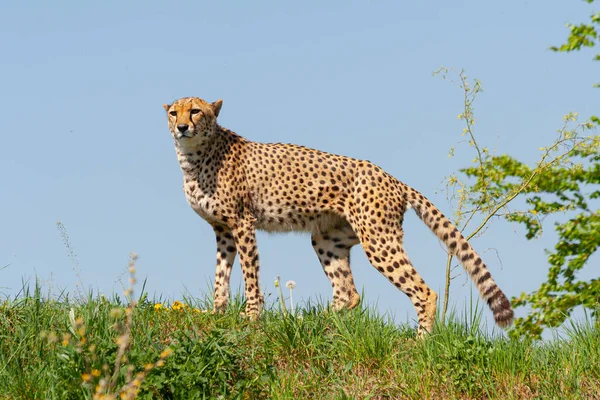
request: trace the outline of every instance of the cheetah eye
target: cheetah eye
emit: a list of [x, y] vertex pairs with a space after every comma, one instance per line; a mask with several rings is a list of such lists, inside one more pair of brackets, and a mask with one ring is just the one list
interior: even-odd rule
[[175, 111], [171, 111], [168, 113], [172, 116], [176, 116], [177, 114], [177, 112]]
[[194, 115], [199, 113], [202, 111], [199, 109], [193, 109], [190, 111], [191, 115]]

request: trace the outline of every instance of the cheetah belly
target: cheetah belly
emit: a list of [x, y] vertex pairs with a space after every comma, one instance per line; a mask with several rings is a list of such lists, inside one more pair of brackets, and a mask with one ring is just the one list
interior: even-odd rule
[[291, 232], [295, 231], [302, 232], [323, 232], [335, 226], [340, 226], [347, 223], [343, 218], [330, 212], [303, 212], [296, 209], [288, 208], [278, 208], [274, 209], [263, 209], [254, 213], [257, 217], [257, 229], [269, 232]]

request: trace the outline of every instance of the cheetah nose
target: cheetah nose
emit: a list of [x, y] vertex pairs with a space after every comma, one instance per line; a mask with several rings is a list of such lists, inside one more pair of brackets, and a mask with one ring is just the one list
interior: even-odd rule
[[178, 124], [177, 127], [178, 130], [183, 133], [184, 132], [188, 130], [188, 124]]

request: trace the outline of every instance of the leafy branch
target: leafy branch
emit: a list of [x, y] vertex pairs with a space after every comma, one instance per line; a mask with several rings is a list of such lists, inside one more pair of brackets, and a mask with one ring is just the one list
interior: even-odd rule
[[[457, 202], [454, 216], [456, 225], [462, 232], [475, 220], [479, 221], [478, 225], [465, 237], [469, 240], [481, 233], [489, 224], [493, 217], [502, 218], [512, 222], [524, 223], [528, 229], [527, 238], [533, 238], [541, 233], [541, 217], [551, 213], [573, 209], [573, 206], [552, 203], [543, 208], [537, 197], [526, 200], [526, 204], [536, 203], [539, 207], [522, 207], [510, 210], [509, 206], [517, 197], [531, 193], [537, 193], [547, 190], [548, 183], [561, 180], [562, 176], [557, 172], [576, 170], [581, 167], [574, 163], [573, 158], [581, 154], [593, 153], [597, 147], [595, 142], [598, 138], [591, 136], [583, 137], [579, 133], [593, 127], [592, 123], [588, 122], [571, 127], [577, 120], [577, 114], [570, 113], [564, 117], [562, 128], [558, 130], [559, 136], [549, 147], [542, 147], [540, 159], [535, 163], [533, 168], [518, 162], [507, 155], [499, 156], [491, 155], [488, 149], [479, 145], [474, 132], [475, 121], [473, 103], [478, 93], [482, 91], [481, 83], [475, 79], [471, 85], [464, 71], [459, 71], [458, 82], [449, 80], [463, 90], [463, 112], [457, 117], [464, 121], [463, 136], [468, 135], [468, 144], [476, 153], [473, 161], [476, 165], [459, 171], [466, 175], [468, 182], [461, 181], [456, 174], [449, 176], [446, 187], [448, 192], [457, 187], [449, 197]], [[448, 254], [446, 265], [446, 278], [443, 302], [442, 319], [444, 321], [448, 308], [453, 255]], [[449, 70], [444, 67], [433, 73], [447, 79]], [[455, 154], [452, 148], [450, 155]]]
[[[590, 21], [587, 23], [573, 24], [567, 23], [566, 25], [569, 30], [569, 34], [567, 38], [567, 42], [559, 46], [551, 46], [550, 49], [556, 52], [567, 52], [578, 51], [585, 47], [593, 47], [600, 42], [600, 35], [598, 31], [600, 28], [600, 12], [595, 12], [590, 15]], [[600, 120], [596, 115], [590, 119], [596, 124], [600, 124]], [[600, 61], [600, 53], [597, 53], [592, 60]], [[583, 0], [590, 4], [594, 2], [594, 0]], [[594, 87], [600, 87], [600, 83], [595, 83]]]

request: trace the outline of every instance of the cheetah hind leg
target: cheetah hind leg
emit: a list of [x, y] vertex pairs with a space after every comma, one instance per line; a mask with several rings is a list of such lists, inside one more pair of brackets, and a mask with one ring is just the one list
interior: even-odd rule
[[347, 225], [340, 228], [331, 228], [325, 232], [327, 233], [313, 232], [312, 237], [312, 245], [317, 255], [322, 266], [323, 270], [330, 281], [333, 289], [333, 293], [332, 310], [337, 311], [355, 308], [359, 303], [360, 297], [356, 289], [352, 274], [350, 267], [350, 251], [353, 246], [359, 243], [359, 241], [351, 227]]
[[410, 298], [416, 311], [418, 319], [418, 337], [423, 337], [426, 332], [432, 333], [436, 312], [437, 294], [427, 286], [410, 261], [406, 254], [402, 245], [402, 229], [395, 226], [395, 229], [390, 229], [390, 234], [386, 235], [377, 233], [368, 237], [361, 237], [361, 243], [366, 255], [373, 266], [393, 284]]

